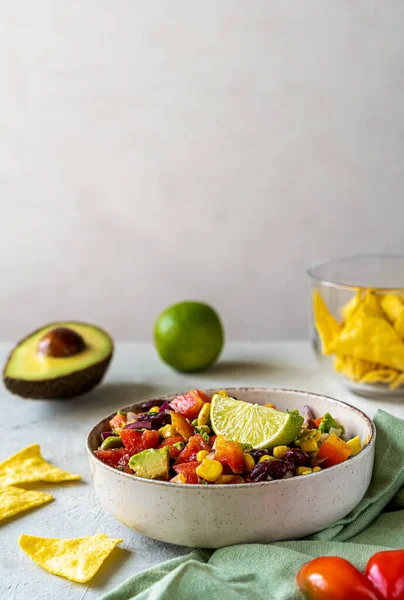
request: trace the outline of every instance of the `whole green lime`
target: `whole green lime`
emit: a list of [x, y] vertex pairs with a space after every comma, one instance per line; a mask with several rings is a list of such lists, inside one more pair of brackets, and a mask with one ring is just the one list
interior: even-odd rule
[[213, 308], [205, 303], [194, 301], [184, 301], [167, 307], [156, 320], [154, 331], [154, 338], [157, 351], [163, 361], [178, 371], [189, 372], [202, 370], [213, 364], [217, 359], [223, 347], [224, 341], [224, 331], [219, 316]]

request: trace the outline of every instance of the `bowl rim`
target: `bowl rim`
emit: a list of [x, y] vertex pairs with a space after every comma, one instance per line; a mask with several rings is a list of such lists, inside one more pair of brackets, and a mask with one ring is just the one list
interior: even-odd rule
[[335, 263], [339, 263], [353, 259], [361, 260], [366, 259], [399, 259], [404, 260], [404, 254], [395, 253], [384, 254], [380, 253], [370, 254], [365, 253], [361, 254], [346, 255], [331, 259], [321, 260], [312, 263], [307, 267], [306, 272], [311, 279], [326, 286], [352, 291], [357, 291], [363, 289], [371, 289], [378, 292], [389, 292], [404, 293], [404, 287], [389, 287], [367, 286], [348, 284], [341, 281], [337, 281], [330, 279], [325, 279], [314, 274], [314, 272], [317, 268]]
[[[312, 476], [318, 476], [330, 471], [344, 468], [359, 457], [363, 457], [367, 453], [369, 453], [374, 445], [376, 437], [376, 429], [373, 420], [360, 409], [350, 404], [326, 395], [322, 394], [299, 390], [284, 388], [272, 388], [256, 386], [238, 387], [228, 387], [220, 388], [226, 390], [230, 389], [239, 392], [248, 391], [267, 392], [285, 394], [293, 394], [297, 396], [304, 396], [325, 399], [349, 409], [357, 413], [368, 425], [371, 432], [370, 438], [366, 446], [361, 452], [354, 456], [348, 461], [338, 464], [321, 471], [305, 475], [305, 479]], [[117, 411], [114, 412], [101, 419], [90, 431], [87, 436], [86, 445], [87, 452], [90, 457], [98, 465], [117, 476], [123, 476], [128, 478], [133, 481], [140, 482], [150, 485], [163, 486], [184, 485], [174, 482], [142, 478], [135, 475], [120, 471], [108, 465], [99, 459], [91, 448], [90, 444], [90, 440], [102, 422], [108, 421], [115, 415]], [[205, 486], [198, 484], [186, 484], [186, 488], [211, 489], [228, 489], [245, 488], [285, 483], [286, 482], [296, 481], [296, 477], [290, 477], [292, 478], [260, 482], [252, 482], [234, 485], [228, 484], [220, 484]], [[167, 394], [149, 400], [169, 400], [185, 392]], [[139, 404], [150, 401], [145, 399], [118, 410], [123, 410], [127, 411]], [[218, 388], [206, 388], [205, 392], [216, 392]]]

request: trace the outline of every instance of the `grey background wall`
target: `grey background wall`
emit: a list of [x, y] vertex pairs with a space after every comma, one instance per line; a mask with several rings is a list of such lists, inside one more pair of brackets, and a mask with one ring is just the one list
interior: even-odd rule
[[308, 287], [304, 267], [313, 260], [355, 252], [404, 252], [404, 169], [404, 6], [403, 2], [292, 0], [145, 0], [17, 1], [0, 3], [0, 195], [1, 339], [12, 339], [51, 319], [71, 317], [94, 321], [110, 329], [118, 339], [149, 339], [155, 315], [168, 303], [186, 298], [204, 299], [217, 306], [231, 339], [298, 338], [306, 336]]

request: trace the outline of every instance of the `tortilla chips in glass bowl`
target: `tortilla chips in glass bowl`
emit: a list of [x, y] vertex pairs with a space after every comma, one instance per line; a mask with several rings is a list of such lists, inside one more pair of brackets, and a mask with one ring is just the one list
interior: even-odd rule
[[340, 377], [352, 392], [369, 397], [378, 397], [389, 396], [404, 397], [404, 256], [396, 255], [365, 255], [342, 258], [316, 264], [307, 269], [312, 282], [312, 317], [313, 345], [320, 362], [330, 367]]

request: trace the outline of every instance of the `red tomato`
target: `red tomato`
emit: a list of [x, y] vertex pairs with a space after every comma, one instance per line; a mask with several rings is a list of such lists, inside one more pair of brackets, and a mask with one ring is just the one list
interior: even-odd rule
[[177, 443], [179, 442], [183, 442], [183, 438], [180, 436], [173, 436], [165, 440], [157, 447], [160, 448], [167, 446], [169, 447], [170, 454], [170, 458], [174, 459], [178, 458], [181, 453], [181, 450], [173, 446]]
[[233, 473], [242, 473], [245, 471], [244, 460], [244, 453], [241, 444], [237, 442], [226, 441], [222, 435], [218, 435], [216, 438], [215, 453], [214, 458], [219, 461], [225, 466], [229, 467]]
[[170, 404], [170, 408], [176, 412], [192, 420], [196, 418], [198, 415], [205, 402], [210, 402], [210, 397], [203, 392], [199, 390], [192, 390], [181, 396], [177, 396]]
[[106, 464], [115, 467], [123, 467], [127, 466], [130, 456], [126, 448], [119, 448], [115, 449], [103, 450], [98, 450], [93, 453]]
[[186, 479], [186, 483], [195, 484], [199, 483], [199, 478], [196, 472], [196, 468], [202, 463], [198, 461], [191, 461], [193, 462], [188, 462], [176, 465], [173, 467], [177, 474], [181, 473], [185, 475]]
[[331, 556], [317, 558], [302, 566], [297, 575], [297, 581], [299, 588], [308, 599], [313, 600], [380, 600], [379, 595], [369, 580], [349, 562], [343, 558]]
[[206, 450], [207, 452], [211, 452], [211, 448], [200, 434], [196, 434], [195, 436], [191, 437], [188, 443], [177, 459], [176, 465], [181, 463], [188, 462], [192, 462], [196, 460], [197, 453], [201, 450]]
[[170, 411], [171, 418], [171, 422], [174, 429], [187, 441], [194, 435], [194, 429], [192, 425], [188, 421], [185, 417], [180, 414], [173, 411]]
[[319, 427], [321, 422], [323, 418], [324, 417], [320, 417], [316, 419], [314, 419], [314, 423], [317, 429]]
[[118, 413], [109, 421], [109, 424], [112, 430], [119, 430], [123, 428], [127, 423], [127, 417]]
[[365, 574], [380, 593], [383, 599], [390, 600], [404, 600], [404, 549], [400, 550], [384, 551], [377, 553], [370, 558], [366, 566]]
[[125, 447], [131, 456], [140, 452], [146, 449], [155, 448], [158, 446], [160, 439], [158, 432], [154, 430], [146, 430], [143, 432], [136, 431], [131, 429], [123, 429], [120, 433], [120, 435]]
[[209, 443], [211, 447], [212, 445], [212, 448], [214, 444], [217, 436], [215, 435], [211, 435], [209, 438]]

